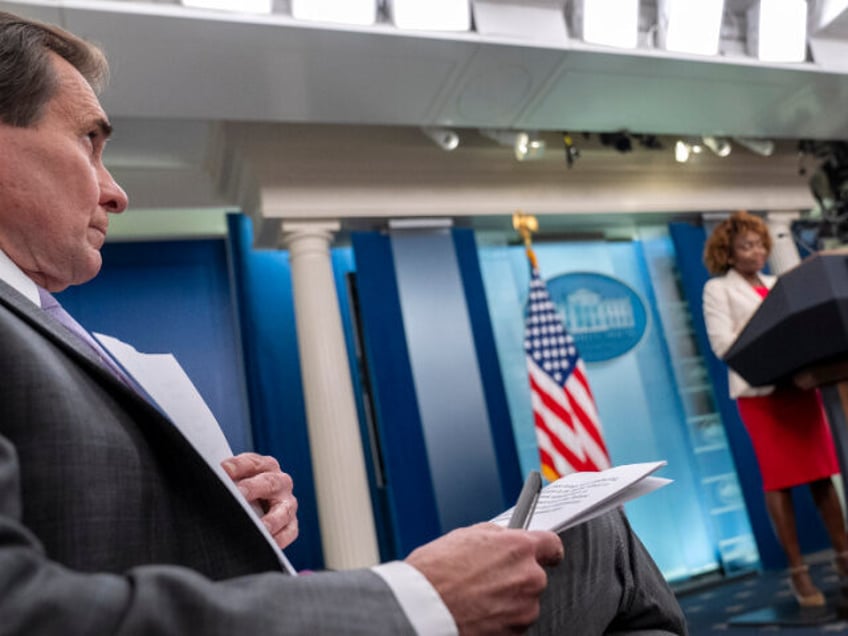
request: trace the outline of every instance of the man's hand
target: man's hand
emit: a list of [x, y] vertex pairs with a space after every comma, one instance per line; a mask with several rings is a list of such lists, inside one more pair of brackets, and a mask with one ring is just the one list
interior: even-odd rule
[[243, 453], [222, 462], [222, 466], [248, 501], [258, 503], [265, 513], [261, 519], [279, 547], [284, 549], [298, 537], [297, 500], [293, 494], [293, 483], [291, 477], [282, 471], [276, 459], [254, 453]]
[[559, 537], [552, 532], [508, 530], [487, 522], [453, 531], [415, 550], [407, 557], [406, 562], [420, 570], [438, 592], [452, 614], [461, 634], [506, 634], [523, 632], [539, 617], [539, 598], [547, 583], [547, 576], [542, 566], [557, 564], [563, 557], [563, 546]]

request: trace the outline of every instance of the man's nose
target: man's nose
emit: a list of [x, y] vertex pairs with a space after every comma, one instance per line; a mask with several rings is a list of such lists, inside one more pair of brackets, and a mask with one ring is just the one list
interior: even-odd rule
[[125, 192], [117, 183], [109, 172], [103, 167], [100, 183], [100, 199], [99, 204], [110, 213], [121, 213], [128, 207], [128, 198]]

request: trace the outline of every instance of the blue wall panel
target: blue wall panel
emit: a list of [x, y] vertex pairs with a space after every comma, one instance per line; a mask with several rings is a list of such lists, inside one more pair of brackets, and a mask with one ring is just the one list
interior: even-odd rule
[[409, 357], [440, 519], [442, 532], [494, 516], [503, 510], [504, 505], [496, 456], [463, 287], [451, 232], [447, 230], [403, 231], [391, 233], [392, 251]]
[[357, 282], [365, 351], [372, 380], [375, 414], [382, 449], [394, 542], [398, 557], [403, 557], [419, 545], [442, 534], [438, 514], [411, 369], [390, 242], [387, 236], [374, 232], [362, 232], [351, 235], [357, 269]]
[[505, 389], [485, 291], [476, 241], [472, 230], [456, 229], [452, 232], [464, 288], [480, 374], [482, 380], [489, 420], [499, 467], [504, 507], [509, 507], [519, 494], [523, 483]]

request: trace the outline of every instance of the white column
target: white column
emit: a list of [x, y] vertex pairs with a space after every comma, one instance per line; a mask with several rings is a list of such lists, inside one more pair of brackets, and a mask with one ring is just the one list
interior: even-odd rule
[[289, 251], [293, 283], [296, 324], [311, 451], [323, 548], [327, 567], [338, 570], [370, 566], [380, 561], [357, 414], [329, 250], [333, 234], [339, 230], [339, 222], [283, 223], [283, 244]]
[[772, 273], [780, 275], [798, 264], [801, 260], [791, 232], [791, 223], [801, 217], [797, 211], [769, 211], [765, 218], [772, 240], [772, 249], [768, 260]]

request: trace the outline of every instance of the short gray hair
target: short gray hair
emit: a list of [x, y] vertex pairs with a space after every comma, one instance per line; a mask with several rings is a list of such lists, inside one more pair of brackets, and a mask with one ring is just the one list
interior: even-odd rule
[[0, 122], [13, 126], [26, 127], [34, 124], [39, 120], [45, 106], [55, 94], [58, 81], [50, 59], [50, 52], [55, 53], [67, 61], [80, 72], [97, 94], [108, 78], [108, 63], [102, 51], [96, 46], [58, 27], [0, 11]]

